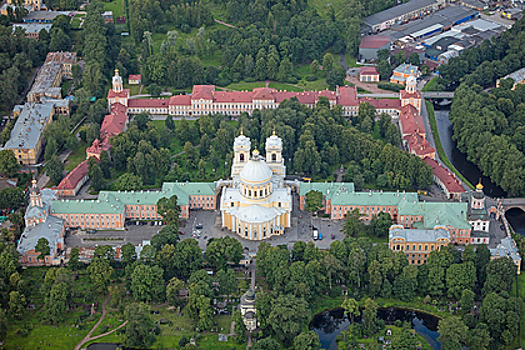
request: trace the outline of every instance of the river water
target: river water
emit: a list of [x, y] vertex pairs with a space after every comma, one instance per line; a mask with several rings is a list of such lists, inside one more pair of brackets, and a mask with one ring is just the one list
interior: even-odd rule
[[[441, 345], [437, 339], [439, 336], [437, 329], [439, 319], [432, 315], [415, 311], [396, 308], [378, 309], [378, 317], [386, 322], [386, 326], [393, 324], [395, 320], [407, 321], [411, 323], [414, 330], [425, 338], [433, 350], [441, 350]], [[332, 310], [327, 310], [316, 315], [310, 324], [309, 328], [317, 333], [321, 344], [321, 348], [328, 350], [337, 350], [336, 338], [343, 331], [348, 330], [351, 323], [347, 315], [344, 315], [344, 309], [339, 308]], [[356, 322], [361, 321], [356, 319]]]
[[[440, 107], [435, 105], [435, 115], [440, 138], [442, 145], [447, 156], [455, 168], [473, 184], [477, 184], [480, 178], [484, 188], [484, 193], [491, 197], [506, 197], [505, 191], [495, 184], [487, 177], [482, 175], [477, 166], [467, 160], [466, 156], [457, 149], [455, 143], [452, 139], [453, 131], [452, 126], [449, 120], [449, 109], [437, 109]], [[506, 212], [506, 217], [514, 231], [525, 236], [525, 213], [518, 209], [513, 209]]]

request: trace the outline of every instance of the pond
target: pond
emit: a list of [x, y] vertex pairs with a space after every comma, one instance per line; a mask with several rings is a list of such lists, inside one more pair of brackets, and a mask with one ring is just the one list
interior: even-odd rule
[[[385, 321], [385, 325], [393, 324], [395, 320], [408, 321], [412, 322], [412, 327], [417, 333], [425, 338], [433, 350], [441, 350], [441, 344], [436, 340], [439, 336], [437, 329], [439, 318], [432, 315], [416, 311], [397, 308], [378, 309], [378, 317]], [[309, 328], [318, 334], [321, 344], [321, 348], [328, 350], [337, 350], [336, 338], [343, 331], [347, 331], [350, 325], [350, 320], [344, 313], [344, 309], [339, 308], [332, 310], [327, 310], [315, 315], [313, 320], [310, 324]]]

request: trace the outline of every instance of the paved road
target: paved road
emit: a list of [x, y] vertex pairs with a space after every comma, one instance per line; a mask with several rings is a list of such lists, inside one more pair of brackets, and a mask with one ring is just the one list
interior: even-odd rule
[[[399, 93], [384, 93], [378, 92], [380, 93], [371, 93], [357, 94], [358, 97], [380, 98], [399, 98]], [[366, 90], [366, 86], [362, 88], [365, 88]]]

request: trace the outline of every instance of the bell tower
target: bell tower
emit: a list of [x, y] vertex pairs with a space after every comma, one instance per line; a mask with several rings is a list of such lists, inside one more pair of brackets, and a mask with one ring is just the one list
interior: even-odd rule
[[251, 142], [249, 138], [244, 135], [242, 127], [241, 126], [240, 135], [235, 138], [234, 145], [234, 156], [231, 173], [232, 176], [239, 175], [240, 171], [241, 171], [243, 166], [249, 161], [250, 157]]
[[34, 206], [41, 207], [43, 206], [42, 202], [42, 198], [40, 190], [35, 179], [33, 179], [32, 182], [32, 186], [30, 190], [30, 206]]
[[119, 70], [117, 69], [115, 69], [115, 75], [112, 79], [112, 87], [114, 92], [119, 93], [123, 91], [123, 83], [122, 78], [119, 74]]
[[266, 151], [266, 162], [270, 167], [274, 175], [280, 175], [284, 176], [286, 170], [284, 164], [284, 159], [282, 158], [282, 154], [283, 144], [282, 139], [275, 134], [275, 127], [271, 136], [267, 138], [265, 143]]

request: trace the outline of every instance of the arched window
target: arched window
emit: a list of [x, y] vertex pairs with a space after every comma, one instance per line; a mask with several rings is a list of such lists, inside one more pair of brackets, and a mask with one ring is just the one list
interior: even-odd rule
[[240, 155], [240, 161], [243, 162], [244, 162], [245, 158], [244, 159], [244, 155], [242, 152]]
[[276, 162], [276, 154], [274, 154], [276, 153], [272, 154], [272, 162]]
[[263, 197], [263, 190], [260, 190], [260, 197]]

